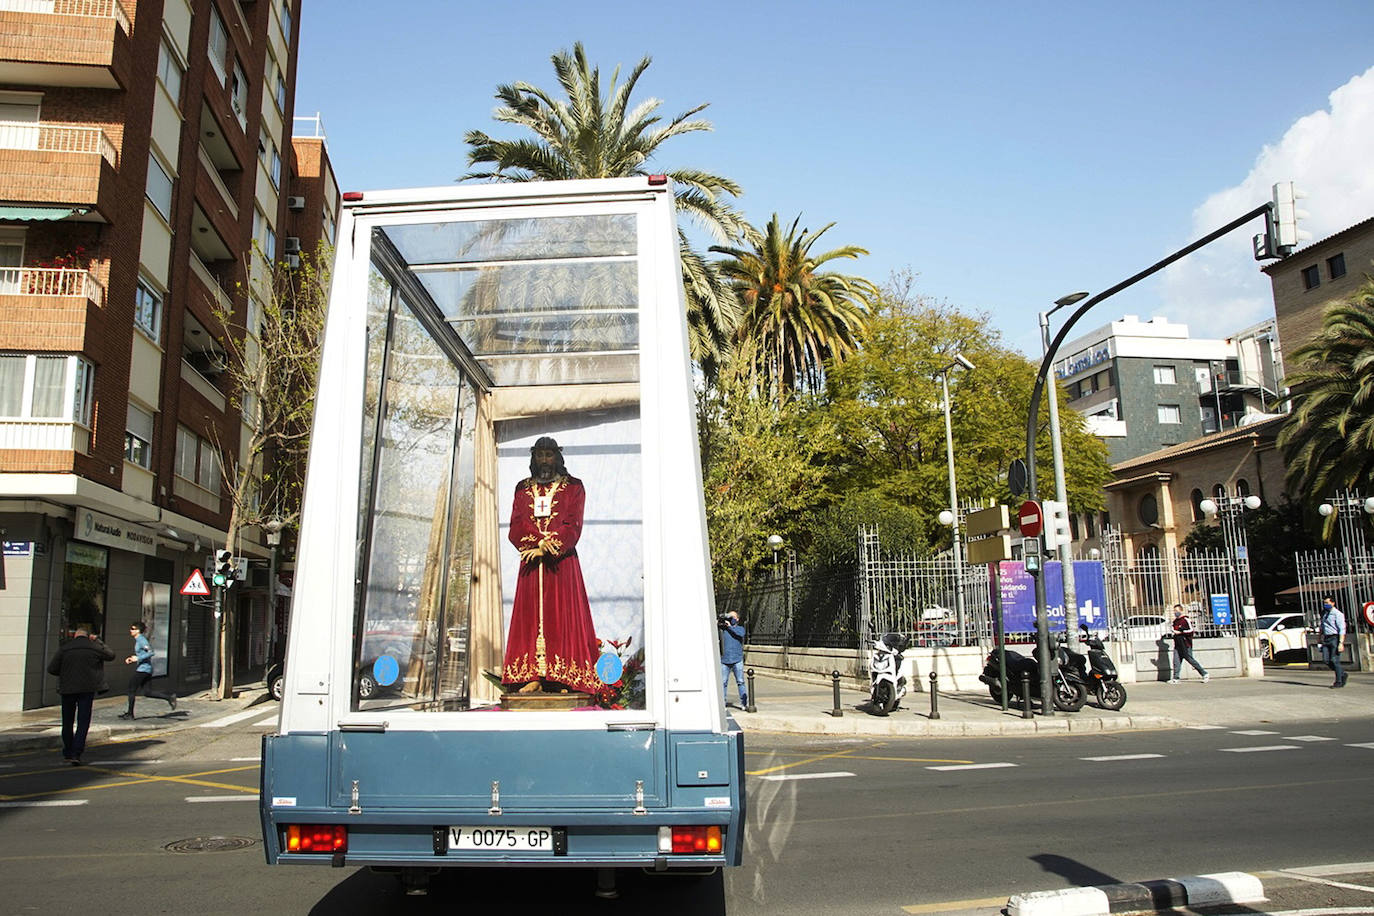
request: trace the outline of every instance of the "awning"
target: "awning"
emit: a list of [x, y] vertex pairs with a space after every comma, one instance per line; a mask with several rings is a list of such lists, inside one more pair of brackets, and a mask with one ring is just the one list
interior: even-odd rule
[[72, 216], [79, 216], [88, 213], [88, 208], [54, 207], [30, 207], [0, 206], [0, 220], [29, 221], [59, 220]]

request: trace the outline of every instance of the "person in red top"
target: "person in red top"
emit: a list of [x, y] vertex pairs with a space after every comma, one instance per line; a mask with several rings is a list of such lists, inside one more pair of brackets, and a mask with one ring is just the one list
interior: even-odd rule
[[531, 476], [521, 481], [515, 489], [508, 537], [521, 556], [502, 672], [502, 686], [525, 693], [548, 689], [593, 692], [602, 685], [595, 670], [599, 644], [595, 631], [576, 547], [581, 535], [586, 490], [580, 480], [568, 474], [558, 442], [550, 437], [541, 437], [531, 450]]
[[1201, 676], [1203, 683], [1207, 683], [1210, 679], [1209, 673], [1195, 658], [1192, 650], [1195, 632], [1181, 604], [1175, 604], [1174, 609], [1174, 619], [1171, 624], [1175, 649], [1171, 678], [1167, 683], [1174, 684], [1179, 683], [1183, 660], [1187, 661]]

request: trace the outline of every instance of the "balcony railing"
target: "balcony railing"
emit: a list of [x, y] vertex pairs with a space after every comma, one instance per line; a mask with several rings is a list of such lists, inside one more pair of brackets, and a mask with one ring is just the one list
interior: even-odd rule
[[100, 127], [62, 125], [42, 122], [0, 121], [0, 149], [100, 154], [112, 167], [118, 168], [118, 152], [104, 131]]
[[114, 18], [127, 34], [132, 34], [132, 25], [130, 17], [119, 0], [0, 0], [0, 11], [81, 16], [96, 18]]
[[104, 303], [105, 290], [102, 284], [88, 271], [71, 269], [14, 267], [16, 268], [0, 268], [0, 295], [68, 297], [82, 297], [99, 305]]

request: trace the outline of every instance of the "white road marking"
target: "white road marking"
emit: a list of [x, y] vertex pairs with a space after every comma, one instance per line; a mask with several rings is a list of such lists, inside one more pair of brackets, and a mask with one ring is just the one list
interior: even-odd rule
[[1202, 724], [1198, 725], [1190, 725], [1184, 727], [1194, 730], [1220, 730], [1225, 728], [1224, 726]]
[[855, 776], [853, 772], [838, 771], [832, 772], [801, 774], [776, 774], [757, 777], [763, 780], [770, 781], [791, 781], [851, 777]]
[[969, 764], [955, 765], [928, 766], [926, 769], [936, 771], [950, 771], [983, 769], [1017, 767], [1017, 764], [1006, 762], [999, 762], [997, 763]]
[[1262, 736], [1279, 734], [1278, 732], [1269, 730], [1245, 730], [1233, 731], [1232, 734], [1247, 736]]
[[236, 722], [262, 714], [262, 710], [257, 708], [251, 708], [234, 713], [209, 722], [201, 723], [199, 727], [208, 728], [221, 728]]
[[237, 794], [235, 795], [199, 796], [191, 796], [185, 797], [186, 801], [192, 803], [210, 803], [225, 802], [248, 801], [259, 801], [259, 795]]
[[1085, 757], [1079, 758], [1080, 760], [1101, 762], [1161, 758], [1166, 755], [1152, 753], [1108, 756]]
[[1313, 742], [1334, 741], [1339, 739], [1330, 737], [1311, 735], [1304, 735], [1302, 736], [1285, 736], [1284, 740], [1292, 741]]
[[230, 762], [253, 762], [260, 763], [261, 759], [260, 756], [254, 756], [250, 757], [238, 757], [230, 758]]
[[1359, 748], [1374, 749], [1374, 741], [1369, 743], [1357, 743], [1347, 744], [1346, 746]]
[[279, 721], [279, 716], [274, 714], [268, 718], [252, 724], [254, 728], [275, 728]]
[[1241, 753], [1292, 750], [1301, 749], [1294, 745], [1275, 745], [1271, 746], [1240, 747], [1234, 748], [1220, 748], [1219, 751], [1228, 752]]
[[64, 807], [79, 806], [88, 804], [88, 800], [80, 799], [66, 799], [61, 800], [16, 801], [12, 802], [0, 802], [0, 808], [58, 807]]
[[159, 759], [148, 760], [146, 759], [130, 759], [113, 758], [111, 759], [89, 760], [85, 762], [89, 765], [108, 766], [124, 766], [147, 765], [161, 764], [163, 761]]

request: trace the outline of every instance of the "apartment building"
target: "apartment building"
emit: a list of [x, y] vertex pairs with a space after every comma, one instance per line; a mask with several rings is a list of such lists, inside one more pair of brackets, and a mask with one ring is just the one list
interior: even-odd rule
[[1270, 277], [1278, 327], [1290, 351], [1312, 340], [1320, 330], [1326, 309], [1332, 302], [1349, 298], [1374, 271], [1374, 216], [1294, 252], [1284, 259], [1267, 264], [1262, 270]]
[[[225, 374], [226, 336], [254, 326], [251, 287], [271, 260], [284, 259], [331, 231], [339, 200], [320, 132], [298, 145], [291, 136], [301, 0], [0, 0], [0, 531], [0, 710], [53, 705], [56, 685], [43, 669], [59, 641], [77, 624], [89, 624], [122, 655], [130, 620], [145, 619], [169, 687], [184, 692], [209, 686], [214, 630], [212, 607], [179, 594], [184, 582], [225, 539], [231, 509], [220, 475], [227, 456], [239, 455], [244, 425]], [[240, 669], [264, 663], [269, 611], [266, 532], [248, 528], [238, 550], [257, 562], [247, 582], [230, 590], [226, 612]], [[237, 332], [220, 324], [217, 308], [233, 312]], [[126, 672], [110, 665], [111, 686], [120, 691]]]

